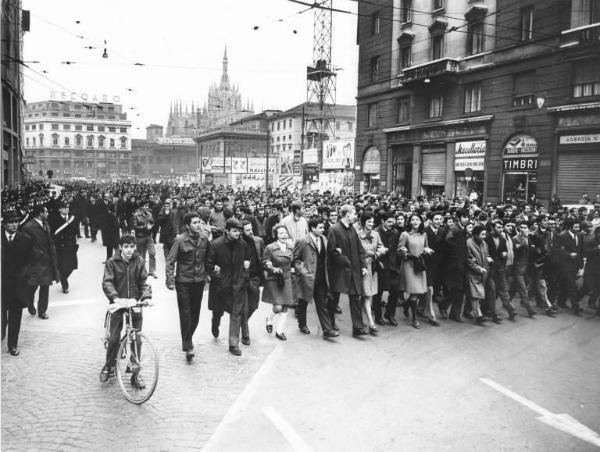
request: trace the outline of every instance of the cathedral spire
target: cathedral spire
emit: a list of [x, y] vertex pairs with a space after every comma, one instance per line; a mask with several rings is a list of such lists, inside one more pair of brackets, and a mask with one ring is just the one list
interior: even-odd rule
[[221, 88], [229, 88], [228, 67], [227, 48], [225, 45], [225, 49], [223, 59], [223, 68], [221, 80]]

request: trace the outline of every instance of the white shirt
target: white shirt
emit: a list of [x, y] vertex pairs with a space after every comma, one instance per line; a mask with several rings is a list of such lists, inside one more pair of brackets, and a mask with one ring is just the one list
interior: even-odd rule
[[316, 236], [311, 233], [310, 235], [316, 247], [318, 253], [320, 253], [321, 249], [321, 238], [318, 236]]
[[7, 239], [9, 243], [13, 241], [16, 234], [16, 233], [11, 234], [7, 232], [5, 232]]

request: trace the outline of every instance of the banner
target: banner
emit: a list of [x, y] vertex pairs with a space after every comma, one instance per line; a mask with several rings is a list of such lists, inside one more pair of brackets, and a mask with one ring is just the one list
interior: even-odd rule
[[241, 157], [232, 157], [231, 160], [232, 173], [235, 174], [240, 174], [247, 173], [247, 165], [248, 161], [249, 160], [244, 157], [240, 158]]
[[322, 169], [341, 169], [352, 168], [354, 165], [354, 139], [343, 139], [339, 140], [324, 141], [323, 145], [323, 162]]
[[263, 172], [263, 174], [234, 174], [232, 178], [232, 184], [234, 187], [255, 188], [264, 188], [266, 183], [266, 176]]
[[[251, 157], [247, 159], [247, 173], [252, 174], [266, 174], [266, 158], [260, 157]], [[276, 158], [269, 158], [269, 174], [277, 174], [277, 162]]]
[[304, 149], [302, 152], [302, 163], [303, 165], [310, 164], [318, 164], [318, 150], [315, 148], [310, 148], [308, 149]]
[[354, 180], [354, 171], [330, 171], [326, 172], [324, 171], [319, 174], [318, 188], [321, 192], [328, 191], [338, 195], [341, 190], [345, 190], [347, 192], [353, 192]]
[[285, 175], [294, 175], [294, 151], [287, 149], [280, 152], [280, 160], [279, 164], [280, 170], [280, 174]]

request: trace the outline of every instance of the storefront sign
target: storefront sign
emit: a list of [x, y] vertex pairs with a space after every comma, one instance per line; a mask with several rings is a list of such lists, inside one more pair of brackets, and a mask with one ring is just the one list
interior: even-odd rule
[[[247, 173], [252, 174], [266, 174], [266, 158], [255, 157], [251, 157], [247, 159]], [[277, 172], [277, 162], [275, 158], [269, 158], [269, 174], [273, 174]]]
[[537, 157], [533, 158], [523, 158], [503, 159], [503, 169], [506, 171], [518, 171], [537, 170], [538, 166], [538, 158]]
[[93, 94], [72, 92], [60, 91], [61, 92], [52, 90], [50, 93], [50, 100], [62, 100], [69, 101], [78, 102], [82, 100], [87, 102], [88, 101], [95, 103], [102, 102], [106, 103], [110, 102], [118, 104], [120, 101], [120, 96], [116, 95], [100, 94]]
[[522, 134], [518, 134], [511, 138], [506, 144], [503, 150], [503, 154], [505, 158], [515, 157], [519, 157], [525, 155], [538, 154], [538, 145], [536, 140], [532, 137], [528, 135]]
[[470, 168], [475, 171], [483, 171], [485, 166], [486, 140], [476, 141], [459, 142], [455, 143], [455, 171], [463, 171], [468, 168]]
[[344, 139], [342, 140], [337, 140], [325, 141], [323, 144], [323, 169], [340, 169], [351, 168], [354, 164], [354, 139]]
[[570, 135], [560, 136], [559, 140], [560, 144], [595, 144], [600, 143], [600, 134], [588, 134], [584, 135]]

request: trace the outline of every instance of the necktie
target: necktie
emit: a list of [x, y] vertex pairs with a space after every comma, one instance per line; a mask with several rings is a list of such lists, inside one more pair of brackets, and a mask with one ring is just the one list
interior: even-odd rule
[[318, 237], [315, 241], [318, 253], [320, 253], [321, 247], [321, 243], [319, 238]]
[[8, 238], [9, 243], [13, 243], [12, 242], [14, 238], [14, 234], [10, 234], [9, 236], [9, 240]]

